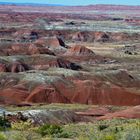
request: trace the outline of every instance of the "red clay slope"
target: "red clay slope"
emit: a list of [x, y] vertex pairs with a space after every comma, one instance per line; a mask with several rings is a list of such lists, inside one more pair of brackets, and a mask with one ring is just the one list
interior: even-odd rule
[[[51, 82], [48, 86], [48, 84], [40, 84], [35, 87], [32, 91], [29, 91], [30, 88], [25, 88], [26, 84], [21, 88], [15, 85], [16, 86], [9, 85], [8, 88], [1, 89], [0, 92], [1, 101], [1, 103], [10, 103], [10, 99], [11, 100], [11, 104], [17, 104], [27, 101], [25, 102], [38, 103], [75, 103], [88, 104], [117, 105], [139, 105], [140, 101], [140, 95], [133, 92], [131, 92], [127, 91], [127, 88], [121, 88], [121, 87], [110, 84], [109, 85], [103, 82], [96, 78], [94, 79], [96, 80], [70, 80], [72, 81], [67, 80], [63, 77], [60, 78], [53, 81], [50, 78], [49, 82], [51, 80]], [[31, 82], [27, 84], [30, 86], [36, 83], [32, 82]], [[22, 80], [19, 84], [23, 84]], [[3, 100], [6, 99], [8, 100]]]
[[74, 46], [73, 46], [69, 49], [67, 51], [65, 54], [65, 55], [72, 56], [95, 56], [95, 53], [93, 51], [89, 49], [84, 46], [80, 45], [76, 45]]
[[121, 118], [134, 119], [138, 118], [139, 120], [140, 116], [140, 106], [134, 106], [136, 107], [132, 107], [122, 111], [120, 111], [113, 113], [109, 113], [104, 116], [98, 118], [98, 120], [110, 119], [117, 118]]

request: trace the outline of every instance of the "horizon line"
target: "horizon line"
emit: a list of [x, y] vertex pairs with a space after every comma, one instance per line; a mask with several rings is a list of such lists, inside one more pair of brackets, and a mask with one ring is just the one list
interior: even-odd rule
[[42, 3], [32, 2], [33, 3], [28, 2], [30, 3], [26, 2], [27, 3], [21, 2], [2, 2], [4, 1], [0, 2], [0, 5], [18, 5], [16, 6], [21, 5], [30, 5], [28, 6], [33, 5], [40, 5], [44, 6], [42, 5], [47, 6], [70, 6], [68, 7], [74, 6], [72, 7], [81, 6], [90, 6], [103, 5], [108, 6], [106, 5], [119, 6], [140, 6], [140, 5], [136, 5], [122, 4], [104, 4], [106, 3], [100, 4], [96, 4], [98, 3], [94, 4], [80, 5], [81, 4], [77, 5], [70, 5], [56, 4], [52, 4]]

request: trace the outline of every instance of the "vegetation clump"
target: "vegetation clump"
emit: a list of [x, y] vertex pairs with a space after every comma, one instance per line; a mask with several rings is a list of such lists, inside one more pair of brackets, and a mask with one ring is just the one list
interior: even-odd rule
[[0, 116], [0, 131], [5, 131], [6, 129], [11, 127], [11, 124], [4, 116]]
[[62, 126], [50, 124], [46, 124], [44, 125], [40, 127], [39, 127], [38, 131], [42, 136], [46, 136], [46, 135], [59, 138], [68, 138], [71, 136], [66, 132], [64, 131]]

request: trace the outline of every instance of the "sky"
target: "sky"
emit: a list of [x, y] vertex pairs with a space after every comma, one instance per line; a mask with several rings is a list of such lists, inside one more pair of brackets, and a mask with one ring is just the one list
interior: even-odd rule
[[140, 5], [140, 0], [0, 0], [0, 2], [8, 2], [23, 3], [38, 3], [51, 4], [66, 5], [83, 5], [98, 4], [109, 4], [124, 5]]

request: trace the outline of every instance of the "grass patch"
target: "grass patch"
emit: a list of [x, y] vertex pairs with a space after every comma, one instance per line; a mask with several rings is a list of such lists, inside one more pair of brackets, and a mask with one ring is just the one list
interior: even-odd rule
[[40, 104], [35, 104], [31, 106], [18, 107], [16, 106], [6, 106], [5, 109], [12, 112], [15, 111], [24, 111], [28, 110], [41, 109], [51, 110], [51, 109], [55, 110], [53, 109], [58, 110], [56, 109], [72, 110], [84, 110], [92, 107], [96, 107], [96, 105], [91, 105], [77, 104], [65, 104], [57, 103], [53, 103], [51, 104], [46, 105]]

